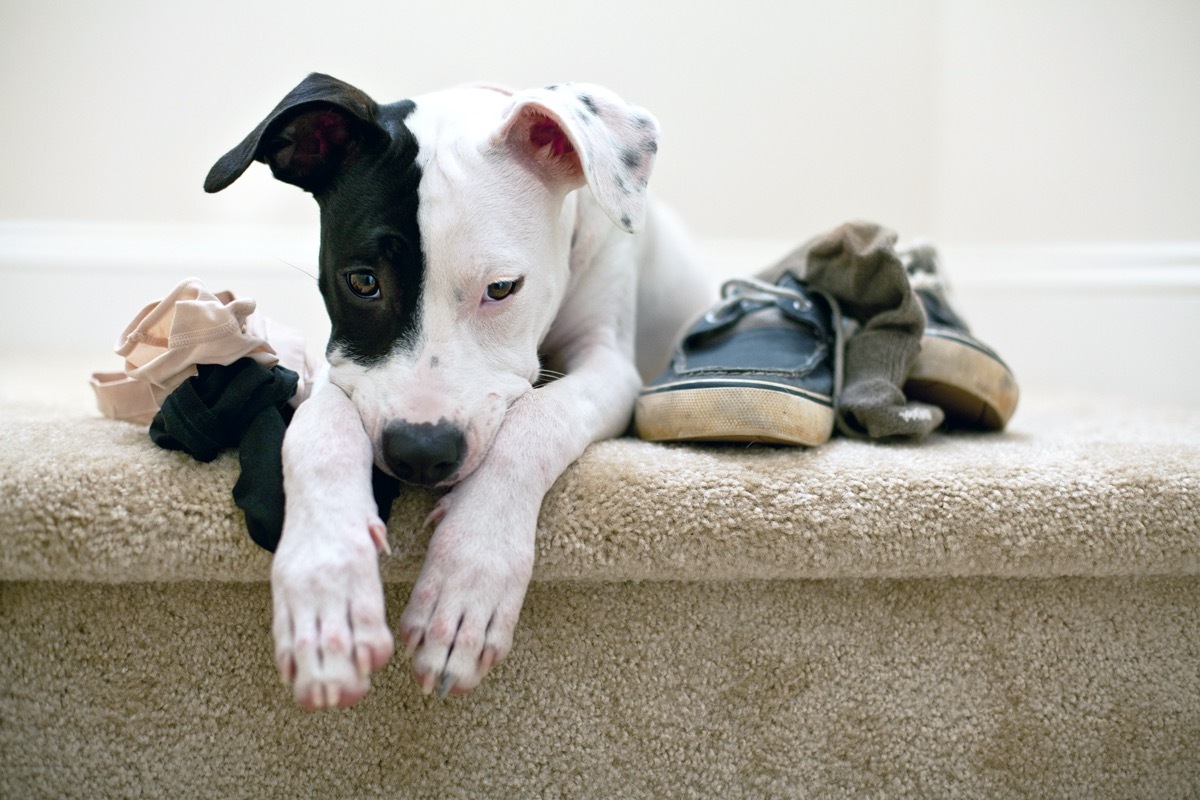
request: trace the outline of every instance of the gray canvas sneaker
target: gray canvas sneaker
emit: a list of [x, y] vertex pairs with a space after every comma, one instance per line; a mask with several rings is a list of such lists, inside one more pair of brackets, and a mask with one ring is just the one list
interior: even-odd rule
[[949, 303], [936, 249], [931, 245], [920, 243], [898, 249], [897, 253], [907, 270], [913, 290], [921, 301], [927, 318], [919, 354], [902, 389], [909, 398], [940, 407], [945, 412], [947, 425], [985, 430], [1002, 430], [1015, 412], [1019, 396], [1019, 388], [1011, 370], [994, 350], [976, 338]]
[[642, 391], [635, 409], [635, 425], [639, 436], [650, 441], [719, 441], [756, 442], [816, 446], [830, 439], [835, 422], [835, 401], [841, 385], [841, 318], [836, 301], [786, 273], [774, 284], [751, 278], [735, 278], [723, 284], [720, 300], [686, 330], [668, 367]]

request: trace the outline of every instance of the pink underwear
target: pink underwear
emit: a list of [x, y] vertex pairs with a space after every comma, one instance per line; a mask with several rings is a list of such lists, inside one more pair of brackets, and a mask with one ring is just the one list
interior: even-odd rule
[[231, 292], [210, 293], [199, 279], [191, 278], [178, 285], [165, 299], [147, 305], [129, 324], [117, 342], [116, 353], [125, 359], [125, 372], [96, 372], [90, 378], [102, 415], [148, 426], [168, 395], [187, 379], [197, 375], [196, 364], [227, 365], [248, 356], [267, 369], [279, 364], [300, 376], [296, 394], [290, 402], [295, 408], [311, 393], [313, 379], [323, 362], [307, 353], [302, 334], [255, 312], [256, 302], [248, 298], [237, 299]]

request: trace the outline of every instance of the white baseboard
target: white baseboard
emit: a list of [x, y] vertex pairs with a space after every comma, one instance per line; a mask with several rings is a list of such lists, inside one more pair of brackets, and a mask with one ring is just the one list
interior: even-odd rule
[[[1200, 291], [1200, 241], [1096, 244], [1010, 245], [939, 245], [939, 251], [951, 282], [957, 291], [1063, 291], [1068, 292], [1166, 290]], [[710, 239], [698, 241], [704, 253], [718, 274], [751, 274], [776, 261], [797, 246], [796, 242], [760, 239]]]
[[[126, 325], [144, 305], [164, 295], [186, 278], [198, 277], [213, 291], [226, 289], [258, 301], [259, 311], [299, 329], [312, 338], [311, 349], [319, 353], [328, 334], [328, 324], [316, 284], [318, 241], [316, 229], [254, 229], [88, 223], [0, 222], [0, 283], [6, 288], [0, 295], [0, 347], [57, 351], [94, 352], [106, 357]], [[119, 364], [105, 362], [96, 368], [119, 368]]]
[[273, 273], [290, 262], [308, 273], [315, 273], [319, 238], [316, 228], [263, 228], [84, 222], [0, 221], [0, 271], [33, 267], [65, 271], [108, 269], [180, 274], [211, 269], [238, 272]]
[[[1024, 386], [1128, 396], [1200, 407], [1200, 361], [1193, 352], [1200, 335], [1200, 242], [1150, 242], [1146, 243], [1027, 246], [942, 246], [942, 258], [958, 307], [978, 335], [1005, 356]], [[304, 331], [319, 352], [329, 331], [315, 281], [318, 243], [317, 228], [263, 229], [80, 223], [0, 221], [0, 348], [96, 354], [98, 369], [113, 368], [111, 345], [136, 312], [189, 276], [200, 277], [212, 290], [225, 289], [256, 299], [262, 312]], [[753, 273], [785, 255], [797, 242], [753, 239], [699, 239], [698, 250], [716, 276]]]

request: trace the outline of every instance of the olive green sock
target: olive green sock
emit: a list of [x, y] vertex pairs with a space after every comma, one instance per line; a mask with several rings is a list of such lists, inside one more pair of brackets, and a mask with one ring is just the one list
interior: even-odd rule
[[775, 282], [785, 269], [805, 280], [809, 285], [838, 299], [843, 317], [858, 325], [844, 340], [844, 381], [837, 405], [837, 427], [842, 433], [859, 438], [922, 438], [939, 426], [945, 417], [940, 407], [908, 400], [901, 389], [920, 350], [925, 318], [921, 303], [912, 290], [905, 268], [893, 250], [897, 237], [891, 230], [866, 222], [850, 222], [809, 241], [759, 277]]

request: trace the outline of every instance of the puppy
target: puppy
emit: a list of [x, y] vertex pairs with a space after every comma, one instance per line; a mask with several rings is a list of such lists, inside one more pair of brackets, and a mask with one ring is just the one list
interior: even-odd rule
[[557, 478], [592, 442], [624, 433], [642, 382], [665, 364], [674, 333], [710, 296], [673, 220], [647, 199], [647, 187], [659, 144], [656, 118], [597, 85], [566, 84], [513, 93], [492, 87], [460, 87], [390, 104], [378, 104], [359, 89], [316, 73], [294, 88], [248, 137], [213, 166], [204, 186], [211, 193], [227, 188], [255, 159], [269, 165], [275, 177], [312, 193], [320, 210], [319, 285], [331, 320], [327, 380], [296, 413], [283, 445], [287, 519], [272, 569], [275, 654], [281, 675], [304, 708], [348, 707], [367, 693], [371, 674], [389, 661], [395, 645], [386, 620], [376, 552], [387, 540], [371, 491], [372, 464], [408, 483], [448, 488], [436, 506], [427, 557], [400, 622], [400, 636], [423, 692], [460, 693], [470, 690], [508, 653], [534, 562], [536, 526], [543, 497]]

